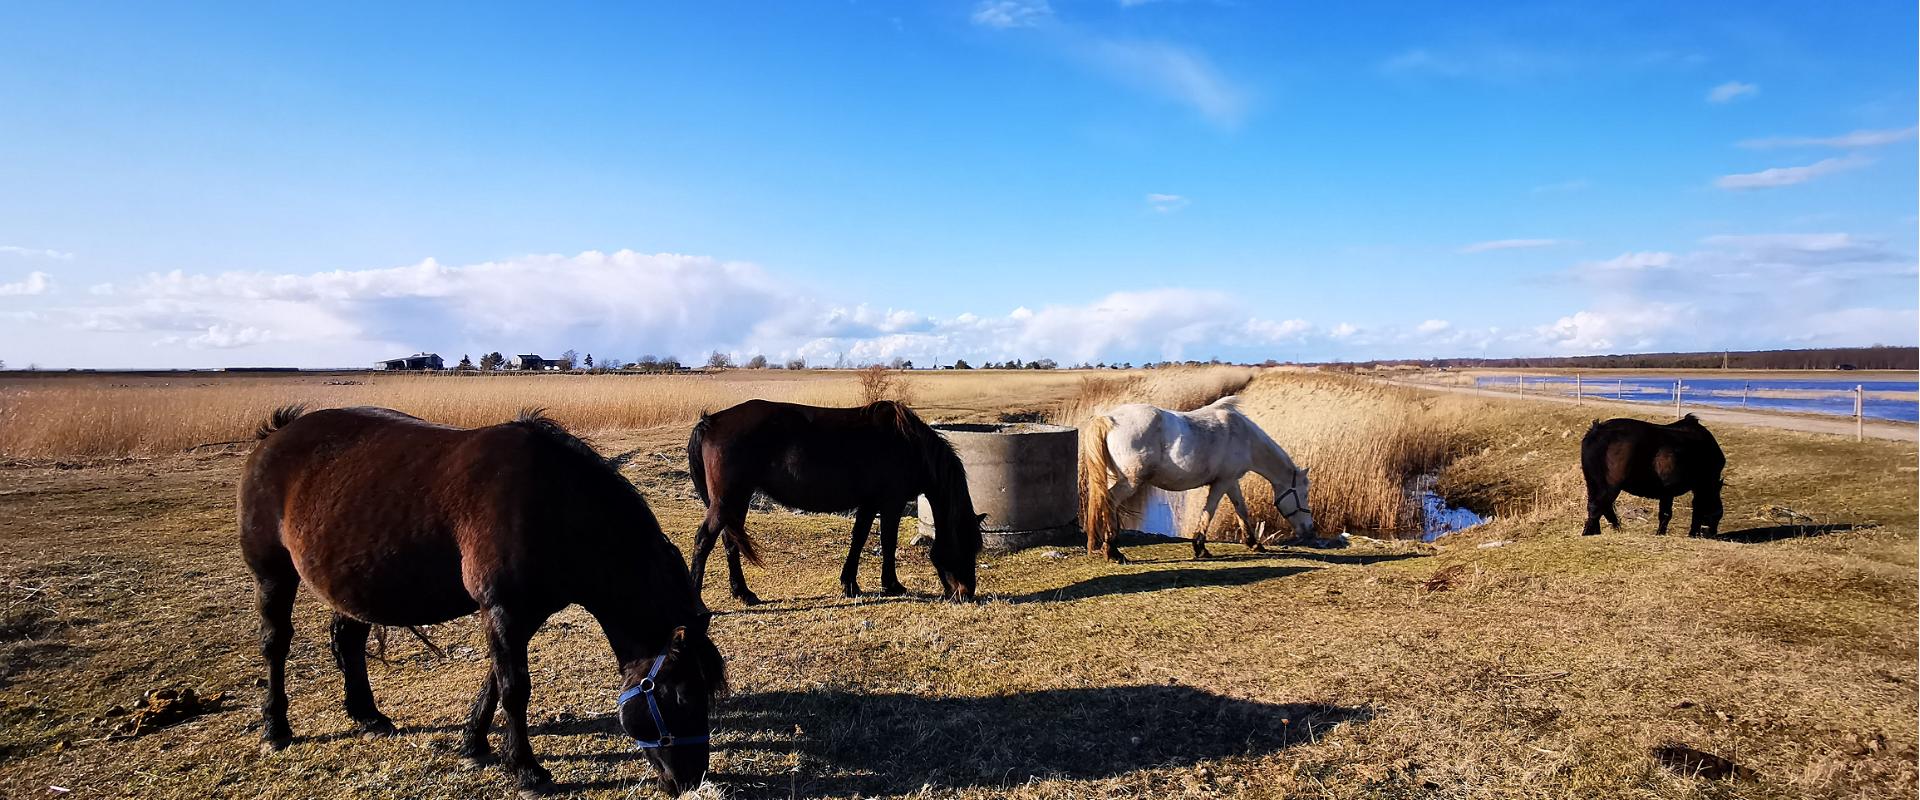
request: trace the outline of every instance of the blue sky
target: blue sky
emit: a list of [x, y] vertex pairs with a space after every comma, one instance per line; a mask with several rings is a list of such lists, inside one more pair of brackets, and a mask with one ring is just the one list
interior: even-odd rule
[[1054, 358], [1064, 361], [1514, 355], [1916, 342], [1915, 16], [1912, 4], [1380, 4], [991, 0], [982, 2], [455, 5], [11, 4], [0, 11], [0, 356], [10, 366], [355, 365], [413, 350], [677, 355], [689, 361], [712, 349], [834, 361]]

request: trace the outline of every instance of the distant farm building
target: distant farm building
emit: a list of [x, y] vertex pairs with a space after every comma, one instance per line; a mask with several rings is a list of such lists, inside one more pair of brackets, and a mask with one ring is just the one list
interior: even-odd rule
[[558, 360], [549, 360], [534, 354], [521, 354], [514, 357], [512, 361], [512, 368], [518, 370], [542, 371], [562, 369]]
[[444, 369], [444, 361], [438, 354], [426, 353], [419, 353], [414, 355], [401, 358], [391, 359], [381, 362], [383, 369], [389, 371], [428, 371]]

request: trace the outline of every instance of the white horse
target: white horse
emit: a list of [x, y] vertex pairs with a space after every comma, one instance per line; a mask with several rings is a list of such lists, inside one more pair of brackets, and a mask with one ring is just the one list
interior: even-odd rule
[[1105, 556], [1117, 562], [1125, 562], [1116, 545], [1118, 526], [1116, 509], [1143, 501], [1148, 486], [1174, 492], [1209, 486], [1203, 518], [1192, 540], [1195, 559], [1209, 557], [1205, 537], [1222, 496], [1231, 500], [1243, 524], [1243, 543], [1256, 550], [1264, 550], [1238, 482], [1249, 470], [1262, 476], [1272, 485], [1276, 511], [1294, 527], [1296, 543], [1317, 543], [1314, 518], [1308, 507], [1309, 481], [1306, 468], [1298, 467], [1282, 447], [1238, 410], [1236, 397], [1228, 396], [1191, 412], [1175, 412], [1145, 404], [1122, 405], [1084, 425], [1080, 434], [1082, 473], [1086, 478], [1084, 517], [1090, 554], [1098, 552], [1104, 539]]

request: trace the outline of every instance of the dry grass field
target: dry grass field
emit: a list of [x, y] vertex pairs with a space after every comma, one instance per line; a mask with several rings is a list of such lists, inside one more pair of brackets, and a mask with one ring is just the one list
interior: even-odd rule
[[[710, 590], [736, 693], [719, 708], [710, 797], [1914, 798], [1916, 775], [1915, 445], [1756, 429], [1716, 429], [1730, 460], [1724, 533], [1715, 539], [1652, 536], [1651, 502], [1623, 500], [1624, 529], [1581, 538], [1577, 444], [1594, 410], [1433, 394], [1324, 375], [1265, 371], [1243, 386], [1249, 374], [944, 373], [913, 378], [915, 402], [929, 418], [992, 420], [1003, 414], [1082, 418], [1104, 404], [1135, 399], [1187, 404], [1238, 389], [1248, 412], [1314, 472], [1314, 503], [1327, 533], [1398, 527], [1398, 490], [1407, 475], [1436, 470], [1447, 497], [1499, 515], [1492, 523], [1427, 544], [1356, 537], [1351, 548], [1254, 554], [1229, 544], [1201, 563], [1180, 543], [1131, 548], [1137, 562], [1117, 567], [1068, 547], [983, 557], [980, 604], [941, 604], [924, 555], [903, 553], [903, 578], [918, 596], [840, 598], [837, 581], [848, 519], [774, 511], [752, 515], [766, 563], [747, 575], [767, 604], [746, 609]], [[700, 513], [684, 475], [685, 424], [699, 411], [751, 396], [851, 403], [857, 393], [849, 376], [732, 372], [710, 378], [375, 379], [345, 387], [267, 376], [205, 386], [5, 385], [0, 396], [0, 724], [0, 796], [41, 797], [58, 785], [75, 797], [510, 797], [513, 783], [499, 770], [461, 768], [454, 732], [484, 671], [484, 642], [470, 619], [431, 628], [444, 658], [400, 634], [371, 672], [376, 697], [404, 731], [384, 740], [349, 736], [319, 603], [303, 593], [290, 672], [295, 745], [271, 757], [256, 751], [259, 667], [249, 580], [235, 550], [232, 505], [240, 448], [185, 448], [243, 437], [269, 406], [295, 399], [325, 406], [377, 402], [457, 423], [493, 422], [528, 404], [553, 408], [637, 483], [683, 550]], [[575, 610], [557, 616], [534, 642], [534, 745], [569, 797], [654, 797], [646, 768], [609, 717], [617, 685], [612, 657], [590, 618]], [[217, 710], [132, 739], [111, 735], [143, 691], [170, 685], [227, 695]], [[1738, 776], [1687, 776], [1652, 754], [1670, 743], [1732, 759]], [[21, 431], [29, 419], [69, 432]]]

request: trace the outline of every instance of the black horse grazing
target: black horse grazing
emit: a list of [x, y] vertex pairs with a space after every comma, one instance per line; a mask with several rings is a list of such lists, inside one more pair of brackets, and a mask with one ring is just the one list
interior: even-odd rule
[[527, 741], [528, 642], [548, 616], [577, 603], [598, 619], [624, 676], [618, 719], [660, 774], [662, 788], [674, 795], [698, 785], [707, 771], [710, 698], [725, 689], [724, 663], [707, 634], [709, 620], [676, 547], [665, 537], [643, 497], [593, 450], [535, 411], [508, 423], [470, 430], [431, 424], [396, 411], [372, 408], [323, 410], [307, 414], [287, 407], [262, 425], [240, 485], [238, 507], [241, 551], [256, 580], [261, 649], [269, 667], [262, 738], [266, 749], [284, 748], [291, 739], [284, 678], [296, 591], [303, 582], [333, 609], [332, 652], [345, 681], [345, 711], [368, 733], [392, 733], [393, 725], [374, 703], [366, 671], [365, 648], [371, 625], [412, 626], [444, 622], [480, 611], [492, 664], [471, 709], [461, 753], [476, 761], [489, 757], [487, 735], [498, 703], [506, 710], [506, 763], [526, 789], [550, 782]]
[[925, 494], [933, 508], [936, 532], [930, 555], [947, 599], [968, 600], [974, 595], [981, 517], [975, 516], [963, 465], [949, 443], [904, 405], [887, 400], [856, 408], [827, 408], [753, 399], [702, 417], [694, 427], [688, 443], [689, 469], [696, 492], [708, 509], [697, 533], [691, 570], [696, 592], [703, 583], [706, 560], [717, 538], [725, 538], [732, 596], [749, 605], [760, 601], [746, 585], [740, 560], [759, 561], [744, 526], [749, 503], [756, 490], [787, 507], [808, 512], [856, 512], [851, 544], [840, 579], [846, 596], [858, 596], [857, 565], [875, 516], [880, 517], [883, 591], [889, 595], [906, 592], [895, 575], [895, 552], [902, 508], [917, 495]]
[[1663, 426], [1626, 417], [1593, 423], [1582, 441], [1581, 461], [1587, 489], [1588, 509], [1583, 535], [1599, 534], [1599, 520], [1603, 515], [1615, 529], [1620, 525], [1613, 506], [1620, 491], [1660, 501], [1658, 535], [1665, 535], [1671, 518], [1673, 497], [1693, 491], [1693, 508], [1688, 535], [1715, 534], [1723, 514], [1721, 474], [1725, 465], [1725, 457], [1713, 435], [1690, 413], [1680, 420]]

